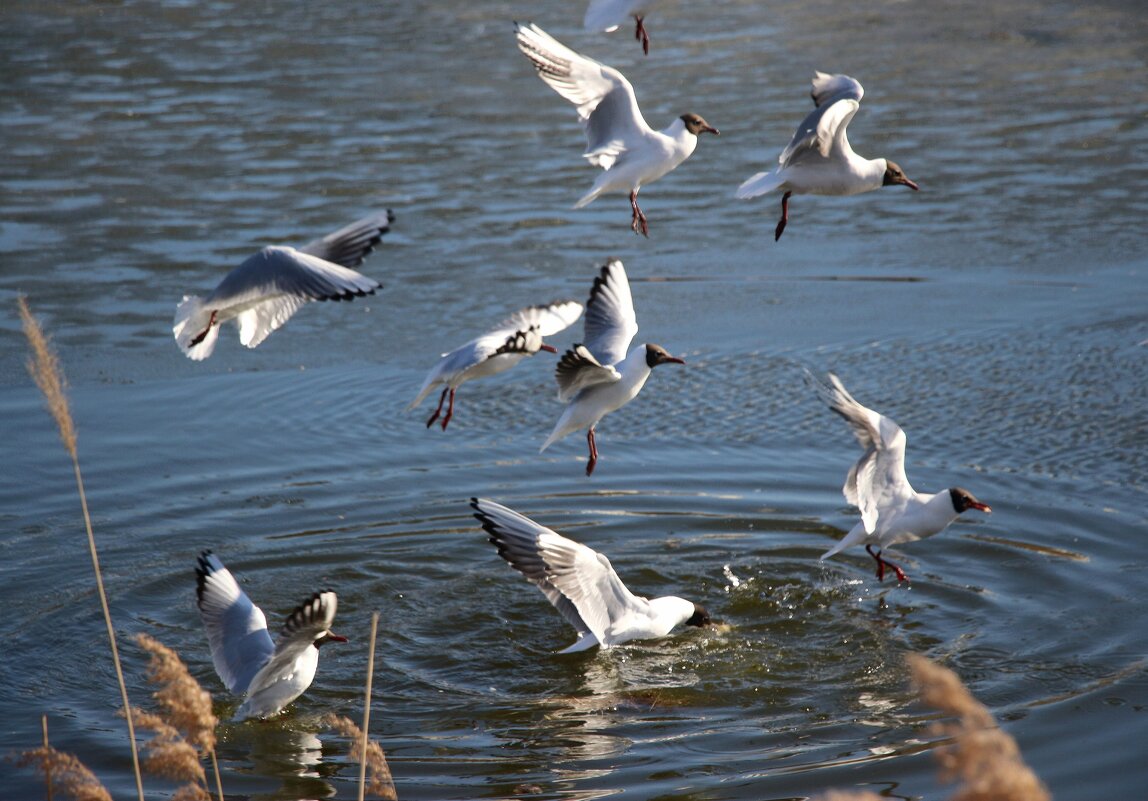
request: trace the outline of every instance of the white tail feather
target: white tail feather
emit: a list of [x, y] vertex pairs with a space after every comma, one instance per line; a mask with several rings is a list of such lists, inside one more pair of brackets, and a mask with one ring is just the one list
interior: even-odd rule
[[786, 181], [775, 172], [760, 172], [748, 179], [739, 186], [736, 192], [736, 198], [743, 199], [755, 197], [779, 188]]

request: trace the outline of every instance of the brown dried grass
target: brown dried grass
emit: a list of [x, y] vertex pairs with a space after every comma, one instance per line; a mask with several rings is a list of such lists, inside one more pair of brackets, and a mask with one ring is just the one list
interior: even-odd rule
[[140, 633], [136, 638], [137, 644], [149, 654], [148, 680], [159, 688], [152, 696], [161, 707], [162, 714], [149, 713], [138, 709], [132, 709], [132, 718], [139, 728], [152, 731], [156, 736], [144, 745], [148, 755], [145, 766], [148, 771], [171, 779], [191, 783], [179, 790], [181, 797], [189, 799], [209, 799], [206, 775], [201, 763], [203, 756], [210, 756], [214, 769], [218, 796], [222, 801], [223, 795], [215, 751], [217, 719], [212, 710], [211, 697], [189, 672], [177, 653], [149, 635]]
[[1051, 795], [1041, 781], [1025, 763], [1015, 740], [998, 727], [988, 709], [975, 699], [953, 671], [936, 664], [917, 654], [910, 654], [907, 659], [913, 681], [923, 703], [957, 719], [933, 724], [932, 732], [935, 736], [952, 738], [952, 744], [936, 750], [936, 755], [941, 767], [941, 779], [947, 782], [960, 781], [956, 792], [948, 801], [1050, 801]]
[[[31, 347], [32, 355], [27, 364], [28, 371], [45, 398], [49, 410], [56, 422], [61, 439], [71, 458], [83, 515], [91, 559], [116, 674], [120, 690], [123, 709], [130, 706], [101, 570], [79, 462], [76, 431], [65, 391], [67, 385], [59, 361], [38, 321], [31, 312], [24, 297], [20, 295], [18, 302], [24, 333]], [[133, 724], [129, 716], [127, 723], [129, 740], [139, 801], [144, 801], [142, 777]]]
[[393, 779], [382, 748], [377, 742], [368, 738], [365, 733], [349, 718], [328, 714], [323, 717], [323, 723], [354, 742], [356, 747], [352, 749], [351, 758], [365, 767], [367, 774], [365, 793], [393, 801], [398, 801]]
[[53, 791], [57, 790], [75, 801], [112, 801], [111, 795], [94, 774], [74, 755], [59, 751], [50, 745], [48, 739], [47, 719], [45, 715], [42, 719], [43, 735], [43, 745], [38, 748], [22, 752], [17, 760], [17, 764], [22, 767], [32, 766], [43, 773], [49, 801], [53, 800]]

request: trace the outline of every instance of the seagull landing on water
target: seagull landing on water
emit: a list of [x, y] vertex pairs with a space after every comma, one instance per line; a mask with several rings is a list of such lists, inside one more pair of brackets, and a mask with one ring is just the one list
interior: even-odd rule
[[570, 300], [527, 307], [516, 312], [487, 333], [442, 356], [425, 380], [418, 395], [408, 408], [412, 409], [418, 406], [438, 384], [445, 385], [437, 407], [426, 424], [429, 429], [439, 418], [449, 394], [448, 408], [440, 424], [444, 432], [452, 418], [456, 390], [464, 381], [502, 373], [541, 350], [556, 353], [556, 348], [543, 342], [543, 337], [555, 335], [572, 324], [582, 315], [583, 304]]
[[588, 429], [589, 460], [586, 469], [587, 477], [594, 471], [598, 455], [595, 439], [595, 427], [602, 417], [626, 404], [638, 395], [654, 368], [662, 363], [684, 364], [684, 360], [672, 356], [659, 345], [643, 343], [626, 352], [638, 329], [628, 278], [621, 261], [613, 260], [602, 268], [595, 280], [586, 307], [583, 342], [565, 353], [557, 367], [558, 399], [569, 404], [541, 448], [541, 452], [558, 440], [577, 430]]
[[297, 249], [285, 246], [268, 246], [249, 258], [229, 273], [206, 298], [185, 296], [177, 308], [172, 330], [178, 345], [189, 359], [204, 360], [212, 354], [221, 324], [234, 319], [238, 325], [240, 342], [250, 348], [256, 347], [272, 332], [284, 324], [305, 303], [315, 300], [349, 300], [374, 293], [382, 284], [351, 269], [359, 265], [390, 228], [395, 214], [388, 210], [367, 217]]
[[900, 427], [890, 419], [861, 405], [847, 391], [835, 374], [828, 373], [830, 385], [826, 385], [807, 372], [806, 378], [830, 408], [848, 422], [865, 452], [849, 472], [843, 490], [846, 500], [860, 509], [862, 518], [844, 538], [819, 558], [825, 559], [849, 547], [862, 544], [877, 563], [877, 578], [882, 581], [886, 567], [893, 569], [899, 582], [909, 580], [902, 568], [882, 557], [882, 550], [889, 545], [926, 538], [941, 532], [961, 514], [970, 508], [990, 514], [991, 508], [957, 486], [936, 494], [917, 493], [910, 484], [905, 473], [906, 436]]
[[237, 721], [252, 717], [266, 718], [276, 714], [302, 694], [312, 683], [317, 667], [320, 646], [328, 642], [347, 642], [346, 638], [329, 631], [337, 609], [337, 596], [331, 591], [317, 592], [295, 609], [287, 619], [276, 642], [271, 639], [264, 614], [241, 589], [230, 572], [210, 550], [199, 555], [196, 572], [198, 606], [208, 638], [215, 670], [231, 693], [245, 697], [234, 717]]
[[578, 652], [597, 646], [606, 649], [630, 641], [665, 637], [679, 624], [702, 627], [712, 622], [703, 606], [678, 597], [670, 596], [648, 599], [631, 594], [614, 570], [606, 556], [561, 535], [504, 506], [489, 500], [472, 498], [471, 505], [478, 519], [503, 558], [543, 592], [551, 603], [578, 632], [578, 640], [558, 653]]
[[758, 173], [741, 184], [736, 193], [737, 198], [751, 198], [775, 190], [783, 190], [781, 218], [775, 229], [775, 241], [779, 239], [788, 221], [788, 201], [792, 194], [807, 194], [845, 196], [867, 192], [889, 185], [904, 185], [918, 191], [918, 185], [909, 179], [897, 164], [884, 158], [866, 159], [856, 154], [849, 144], [846, 133], [847, 126], [858, 110], [864, 89], [859, 82], [847, 75], [831, 75], [817, 71], [814, 76], [811, 95], [816, 107], [803, 121], [779, 158], [779, 166], [772, 171]]
[[699, 133], [706, 132], [718, 135], [718, 131], [697, 114], [683, 114], [661, 132], [653, 130], [643, 118], [630, 83], [619, 71], [579, 54], [557, 41], [533, 24], [516, 24], [518, 46], [533, 64], [540, 78], [560, 95], [575, 105], [589, 142], [583, 158], [606, 171], [593, 183], [590, 191], [575, 204], [575, 208], [584, 207], [604, 192], [629, 192], [632, 214], [632, 231], [648, 236], [647, 220], [637, 203], [637, 194], [642, 185], [653, 182], [675, 168], [690, 156], [696, 147]]
[[644, 54], [648, 55], [650, 39], [644, 26], [644, 18], [658, 0], [591, 0], [584, 18], [584, 26], [586, 30], [612, 32], [632, 18], [636, 21], [635, 39], [641, 42]]

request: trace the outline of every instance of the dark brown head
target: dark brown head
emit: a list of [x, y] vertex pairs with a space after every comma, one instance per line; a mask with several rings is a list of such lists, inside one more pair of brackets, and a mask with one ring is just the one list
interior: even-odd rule
[[969, 492], [963, 488], [955, 487], [949, 489], [951, 500], [956, 513], [960, 514], [969, 509], [975, 509], [987, 513], [991, 513], [991, 508], [986, 504], [979, 501]]
[[695, 603], [693, 615], [684, 622], [686, 626], [702, 627], [712, 623], [711, 618], [707, 610], [700, 605]]
[[907, 177], [901, 167], [891, 160], [886, 160], [887, 165], [883, 180], [883, 185], [904, 185], [909, 187], [914, 190], [919, 190], [919, 186]]
[[719, 131], [715, 127], [711, 126], [699, 115], [692, 113], [682, 114], [680, 118], [684, 123], [688, 131], [696, 136], [702, 132], [707, 132], [716, 135], [720, 135]]
[[658, 365], [668, 363], [685, 364], [684, 360], [670, 355], [665, 349], [658, 345], [654, 344], [646, 344], [646, 357], [647, 365], [652, 369]]

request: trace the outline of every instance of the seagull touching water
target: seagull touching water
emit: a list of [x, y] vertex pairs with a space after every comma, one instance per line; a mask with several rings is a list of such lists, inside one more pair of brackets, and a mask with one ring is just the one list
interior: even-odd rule
[[196, 572], [198, 606], [208, 638], [216, 672], [233, 694], [244, 696], [243, 702], [235, 714], [236, 721], [251, 717], [267, 718], [276, 714], [302, 694], [312, 683], [317, 667], [320, 646], [328, 642], [347, 642], [346, 638], [329, 631], [337, 609], [337, 595], [331, 591], [317, 592], [295, 609], [287, 619], [277, 641], [272, 641], [263, 611], [249, 600], [230, 572], [210, 550], [199, 555]]
[[846, 390], [835, 374], [828, 373], [830, 385], [826, 385], [807, 372], [806, 378], [830, 408], [848, 422], [865, 452], [849, 472], [843, 490], [846, 500], [860, 509], [862, 518], [844, 538], [819, 558], [825, 559], [849, 547], [862, 544], [877, 563], [877, 578], [882, 581], [886, 567], [893, 569], [899, 582], [909, 580], [902, 568], [881, 556], [882, 549], [890, 545], [930, 537], [942, 531], [964, 511], [973, 509], [988, 513], [992, 510], [965, 489], [954, 487], [936, 494], [918, 493], [910, 485], [905, 472], [906, 436], [900, 427], [890, 419], [861, 405]]
[[551, 603], [578, 632], [578, 640], [558, 653], [572, 653], [598, 646], [605, 649], [630, 641], [665, 637], [680, 624], [700, 627], [712, 623], [709, 614], [702, 606], [672, 595], [648, 600], [631, 593], [614, 570], [606, 556], [561, 535], [500, 504], [485, 499], [471, 498], [471, 505], [478, 519], [503, 558], [543, 592]]
[[298, 248], [283, 246], [267, 246], [226, 275], [216, 288], [204, 298], [185, 296], [177, 308], [172, 330], [178, 345], [189, 359], [204, 360], [212, 354], [221, 324], [234, 319], [238, 325], [240, 342], [249, 348], [255, 348], [272, 332], [285, 323], [304, 304], [313, 300], [349, 300], [374, 293], [382, 284], [351, 269], [360, 264], [389, 229], [395, 217], [389, 209], [366, 217], [329, 235]]
[[490, 331], [444, 355], [427, 376], [418, 395], [408, 408], [416, 408], [438, 384], [445, 385], [437, 407], [427, 422], [428, 429], [438, 420], [449, 393], [449, 405], [440, 425], [444, 431], [452, 417], [456, 390], [464, 381], [502, 373], [541, 350], [556, 353], [556, 348], [543, 342], [543, 337], [554, 335], [571, 325], [582, 315], [583, 307], [581, 303], [570, 300], [527, 307], [516, 312]]
[[718, 135], [718, 131], [697, 114], [683, 114], [661, 132], [653, 130], [643, 118], [630, 83], [619, 71], [579, 54], [557, 41], [533, 24], [516, 24], [518, 46], [533, 64], [541, 79], [560, 95], [575, 105], [589, 142], [583, 158], [606, 171], [594, 182], [590, 191], [575, 204], [575, 208], [584, 207], [604, 192], [629, 192], [632, 214], [632, 230], [648, 237], [647, 219], [637, 204], [637, 194], [642, 185], [655, 181], [675, 168], [690, 156], [696, 147], [699, 133], [706, 132]]
[[595, 439], [595, 427], [602, 417], [626, 404], [638, 395], [656, 365], [669, 363], [684, 364], [684, 360], [672, 356], [659, 345], [643, 343], [626, 352], [638, 328], [627, 276], [621, 261], [616, 259], [601, 268], [600, 276], [596, 277], [586, 307], [583, 342], [565, 353], [555, 371], [559, 388], [558, 399], [569, 404], [541, 448], [541, 452], [558, 440], [577, 430], [588, 428], [589, 460], [586, 469], [587, 477], [593, 472], [598, 456]]
[[779, 239], [788, 222], [788, 201], [792, 194], [808, 194], [841, 196], [863, 193], [889, 185], [904, 185], [918, 191], [918, 185], [909, 179], [897, 164], [884, 158], [866, 159], [856, 154], [849, 144], [846, 133], [847, 126], [858, 110], [864, 92], [861, 84], [850, 76], [826, 74], [818, 71], [814, 76], [811, 95], [816, 107], [803, 121], [779, 158], [779, 166], [772, 171], [757, 173], [740, 185], [736, 193], [737, 198], [751, 198], [777, 189], [784, 190], [781, 218], [775, 229], [775, 241]]

